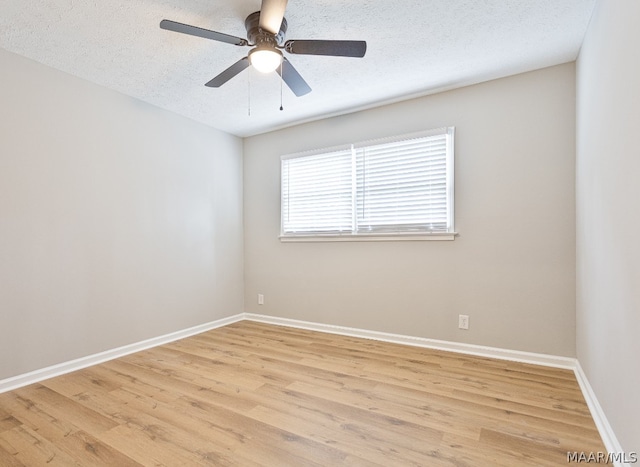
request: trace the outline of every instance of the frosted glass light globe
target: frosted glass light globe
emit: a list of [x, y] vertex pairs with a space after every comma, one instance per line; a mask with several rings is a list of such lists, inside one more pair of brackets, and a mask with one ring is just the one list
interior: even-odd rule
[[260, 72], [267, 73], [274, 71], [280, 66], [283, 58], [282, 54], [279, 50], [272, 48], [259, 48], [259, 47], [250, 51], [249, 56], [249, 61], [254, 68]]

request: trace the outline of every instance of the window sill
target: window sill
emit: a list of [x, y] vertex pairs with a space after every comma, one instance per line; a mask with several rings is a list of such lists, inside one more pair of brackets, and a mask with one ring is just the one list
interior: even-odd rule
[[281, 242], [359, 242], [382, 241], [453, 241], [458, 234], [456, 231], [452, 233], [433, 233], [429, 234], [425, 233], [413, 234], [332, 234], [317, 235], [282, 235], [279, 237]]

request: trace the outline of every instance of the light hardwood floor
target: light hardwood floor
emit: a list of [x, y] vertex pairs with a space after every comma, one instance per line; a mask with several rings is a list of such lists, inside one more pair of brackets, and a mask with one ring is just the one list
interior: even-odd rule
[[567, 451], [605, 451], [572, 371], [555, 369], [244, 321], [0, 395], [0, 466], [186, 465], [303, 466], [379, 465], [384, 466], [526, 466], [567, 465]]

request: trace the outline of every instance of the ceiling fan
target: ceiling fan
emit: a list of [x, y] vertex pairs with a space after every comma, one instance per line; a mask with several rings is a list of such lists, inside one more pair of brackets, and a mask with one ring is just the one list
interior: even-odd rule
[[253, 47], [246, 56], [235, 63], [205, 84], [205, 86], [218, 88], [251, 65], [256, 69], [264, 73], [276, 71], [296, 96], [303, 96], [312, 90], [287, 58], [283, 55], [282, 50], [291, 54], [338, 56], [362, 58], [366, 52], [366, 41], [338, 40], [285, 40], [287, 22], [284, 15], [288, 0], [262, 0], [260, 11], [250, 14], [245, 21], [245, 27], [247, 31], [247, 39], [242, 38], [165, 19], [160, 22], [160, 27], [163, 29], [241, 46]]

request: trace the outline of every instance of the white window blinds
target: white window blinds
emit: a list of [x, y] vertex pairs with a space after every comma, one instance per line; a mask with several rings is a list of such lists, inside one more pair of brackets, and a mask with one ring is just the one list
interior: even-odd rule
[[447, 215], [447, 134], [418, 138], [356, 149], [357, 199], [357, 232], [416, 231], [446, 232], [448, 228]]
[[283, 233], [314, 233], [349, 232], [353, 230], [353, 203], [351, 150], [347, 149], [328, 153], [282, 160], [282, 217]]
[[348, 148], [320, 154], [282, 157], [282, 236], [335, 234], [342, 235], [409, 234], [413, 233], [432, 234], [453, 232], [453, 139], [454, 129], [451, 127], [380, 142], [355, 144]]

